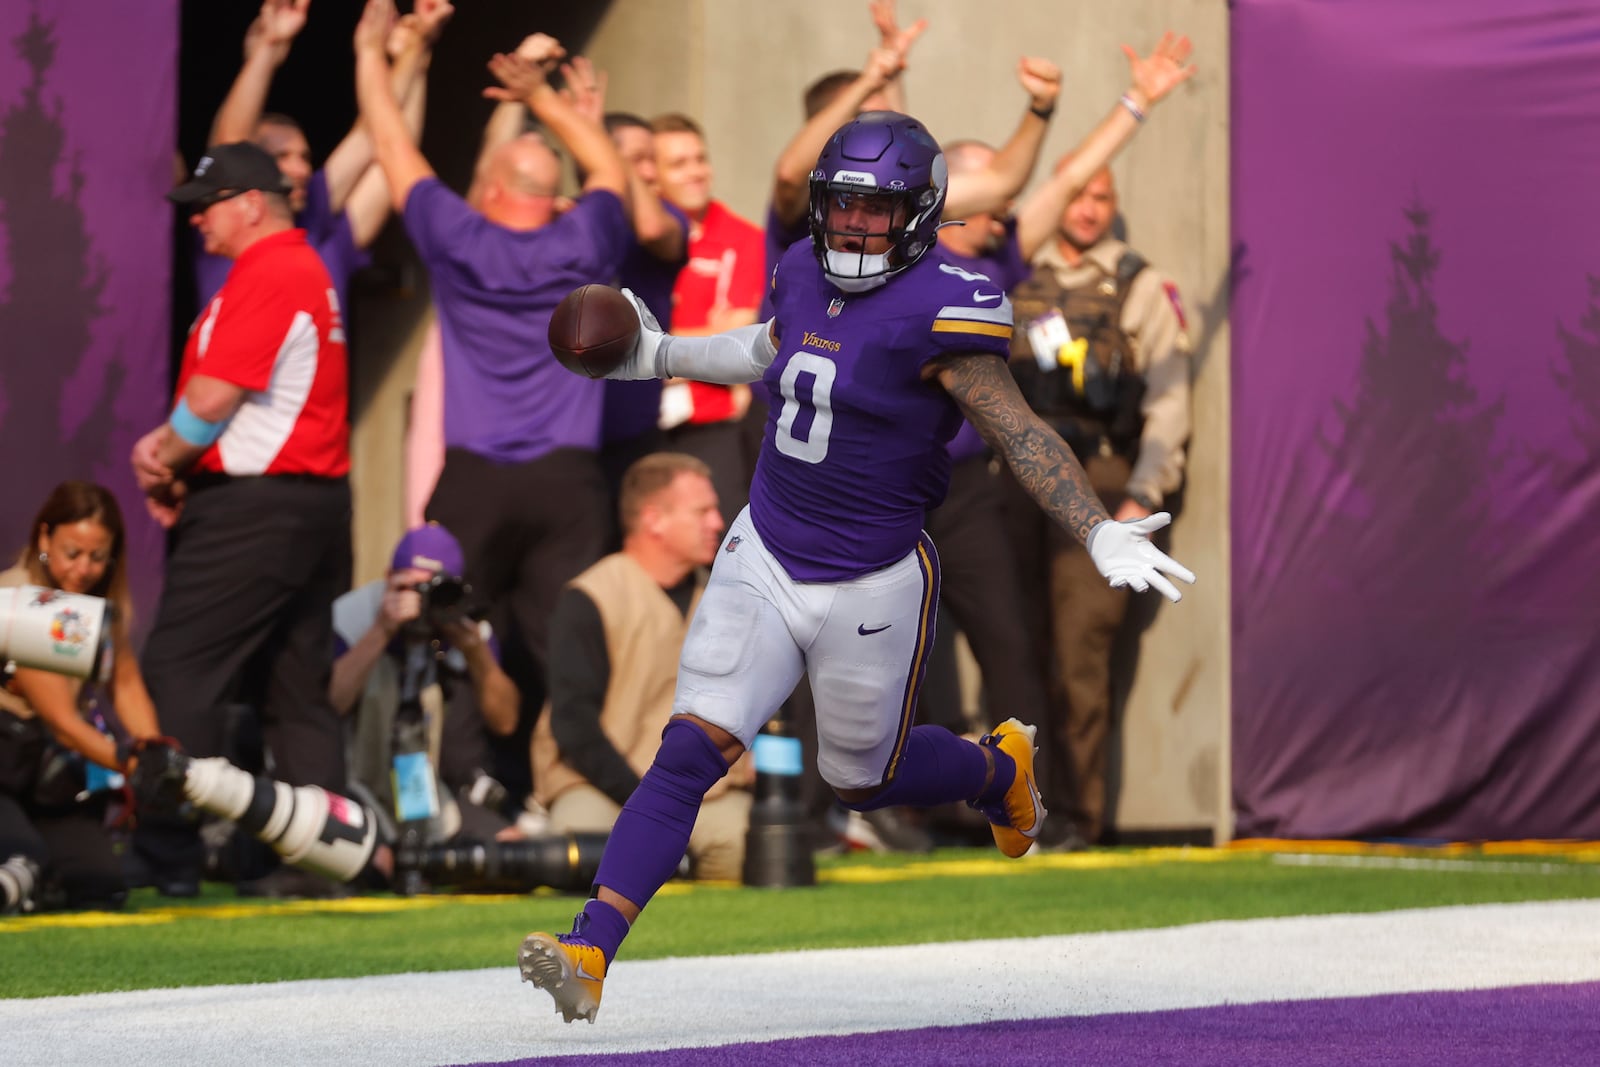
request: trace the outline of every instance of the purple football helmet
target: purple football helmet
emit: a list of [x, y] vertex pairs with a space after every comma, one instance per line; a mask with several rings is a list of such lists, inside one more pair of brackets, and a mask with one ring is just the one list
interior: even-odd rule
[[[844, 291], [858, 292], [877, 287], [915, 263], [934, 244], [948, 187], [946, 161], [937, 143], [922, 124], [906, 115], [889, 111], [865, 112], [835, 132], [824, 148], [810, 177], [809, 226], [815, 255], [832, 283]], [[879, 220], [870, 230], [830, 227], [830, 208], [846, 209], [853, 204], [866, 204]], [[830, 236], [839, 244], [861, 244], [865, 237], [886, 237], [890, 246], [885, 254], [830, 248]]]

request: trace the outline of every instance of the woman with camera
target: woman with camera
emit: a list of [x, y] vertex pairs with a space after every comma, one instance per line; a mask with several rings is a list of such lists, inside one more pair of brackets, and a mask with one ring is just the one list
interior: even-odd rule
[[114, 656], [112, 675], [105, 686], [31, 668], [14, 667], [0, 690], [0, 862], [20, 853], [43, 869], [44, 901], [75, 908], [120, 908], [127, 894], [126, 878], [104, 821], [112, 793], [103, 770], [126, 772], [136, 743], [160, 736], [156, 712], [126, 637], [130, 613], [123, 518], [114, 496], [102, 486], [70, 480], [57, 486], [42, 505], [15, 566], [0, 572], [0, 586], [32, 585], [104, 598], [109, 602]]

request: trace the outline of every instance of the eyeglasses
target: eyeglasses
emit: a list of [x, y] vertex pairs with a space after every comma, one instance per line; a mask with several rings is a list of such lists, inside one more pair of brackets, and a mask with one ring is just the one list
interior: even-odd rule
[[248, 191], [247, 189], [225, 189], [203, 196], [190, 204], [192, 213], [199, 213], [218, 203], [234, 198]]

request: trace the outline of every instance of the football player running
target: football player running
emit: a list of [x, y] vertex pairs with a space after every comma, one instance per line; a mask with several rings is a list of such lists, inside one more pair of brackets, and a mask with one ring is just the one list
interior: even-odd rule
[[1165, 512], [1131, 524], [1110, 520], [1069, 447], [1027, 407], [1006, 365], [1013, 313], [999, 286], [948, 261], [935, 240], [947, 185], [945, 160], [928, 130], [907, 115], [868, 111], [833, 134], [810, 177], [809, 240], [792, 245], [773, 272], [773, 320], [704, 338], [665, 335], [636, 299], [643, 327], [636, 350], [611, 378], [685, 377], [720, 383], [762, 382], [771, 409], [747, 507], [728, 529], [682, 652], [674, 710], [654, 762], [618, 817], [599, 869], [596, 888], [568, 935], [530, 934], [518, 952], [522, 977], [551, 993], [564, 1019], [595, 1018], [607, 967], [640, 911], [678, 867], [705, 791], [723, 776], [806, 673], [817, 700], [818, 769], [846, 805], [856, 809], [966, 801], [990, 819], [997, 847], [1010, 858], [1026, 853], [1046, 816], [1034, 784], [1034, 727], [1010, 718], [975, 744], [941, 727], [912, 724], [937, 610], [939, 571], [934, 547], [921, 528], [924, 512], [943, 498], [950, 469], [945, 444], [968, 419], [1045, 510], [1082, 540], [1110, 584], [1181, 597], [1168, 576], [1192, 583], [1195, 575], [1150, 544], [1148, 535], [1171, 521]]

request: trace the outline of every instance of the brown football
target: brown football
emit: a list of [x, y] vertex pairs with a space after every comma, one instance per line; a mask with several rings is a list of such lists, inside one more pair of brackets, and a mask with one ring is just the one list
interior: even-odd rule
[[640, 321], [632, 304], [617, 289], [601, 284], [587, 284], [574, 290], [563, 299], [554, 312], [548, 330], [548, 340], [558, 361], [570, 371], [591, 378], [602, 378], [623, 363], [631, 353], [640, 329]]

